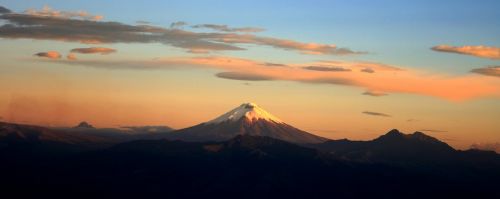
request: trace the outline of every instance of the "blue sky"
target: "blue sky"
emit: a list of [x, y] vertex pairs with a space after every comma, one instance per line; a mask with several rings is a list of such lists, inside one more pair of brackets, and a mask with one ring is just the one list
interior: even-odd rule
[[[428, 50], [431, 47], [443, 43], [453, 45], [479, 45], [500, 46], [500, 11], [500, 2], [493, 0], [474, 1], [470, 0], [453, 0], [433, 1], [429, 0], [409, 1], [392, 0], [368, 1], [355, 0], [351, 1], [226, 1], [104, 1], [97, 0], [80, 1], [20, 1], [0, 1], [0, 4], [16, 11], [22, 11], [28, 8], [40, 8], [47, 4], [57, 10], [85, 10], [92, 13], [105, 15], [105, 20], [133, 23], [138, 20], [148, 21], [156, 25], [167, 26], [174, 21], [184, 21], [190, 24], [210, 23], [217, 24], [225, 24], [236, 27], [247, 26], [261, 27], [266, 29], [265, 35], [310, 42], [331, 43], [353, 49], [370, 52], [371, 54], [344, 59], [362, 59], [423, 68], [455, 74], [465, 73], [472, 68], [484, 65], [495, 65], [494, 61], [453, 55], [444, 56]], [[307, 56], [300, 56], [294, 59], [305, 61], [315, 59]], [[279, 52], [268, 58], [276, 60], [282, 59]], [[263, 56], [256, 52], [255, 56]]]

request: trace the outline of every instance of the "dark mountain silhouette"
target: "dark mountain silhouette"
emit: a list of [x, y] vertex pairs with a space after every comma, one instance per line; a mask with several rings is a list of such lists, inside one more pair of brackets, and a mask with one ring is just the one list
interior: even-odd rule
[[186, 141], [196, 141], [200, 142], [209, 141], [222, 141], [231, 139], [238, 135], [243, 135], [266, 136], [294, 143], [318, 143], [326, 141], [327, 139], [306, 132], [289, 125], [283, 122], [254, 103], [245, 103], [213, 120], [188, 128], [178, 130], [168, 134], [164, 134], [162, 138], [183, 140]]
[[7, 148], [21, 145], [30, 146], [70, 146], [75, 148], [90, 147], [98, 143], [104, 143], [109, 141], [98, 136], [86, 135], [77, 135], [62, 131], [38, 126], [17, 124], [10, 123], [0, 122], [0, 142], [2, 143], [1, 147]]
[[80, 122], [77, 126], [73, 127], [75, 128], [94, 128], [94, 127], [85, 121]]
[[497, 189], [499, 176], [498, 155], [479, 151], [455, 152], [479, 165], [487, 164], [490, 168], [480, 166], [470, 167], [468, 163], [456, 162], [451, 172], [448, 167], [429, 167], [425, 170], [386, 163], [366, 163], [355, 161], [347, 161], [331, 154], [268, 137], [241, 135], [224, 142], [192, 142], [161, 140], [140, 140], [118, 144], [109, 148], [84, 152], [78, 152], [57, 158], [38, 157], [37, 161], [27, 163], [3, 157], [7, 164], [0, 165], [0, 169], [4, 171], [0, 185], [8, 191], [27, 189], [32, 192], [15, 192], [20, 197], [31, 194], [38, 196], [64, 196], [73, 195], [93, 197], [136, 197], [149, 198], [153, 197], [198, 198], [202, 197], [217, 198], [263, 198], [289, 197], [296, 198], [316, 198], [320, 197], [351, 198], [367, 197], [376, 198], [445, 198], [452, 197], [493, 198], [499, 195]]
[[344, 139], [345, 140], [332, 140], [311, 146], [320, 150], [325, 151], [345, 159], [363, 161], [397, 161], [414, 162], [415, 158], [432, 160], [433, 159], [446, 157], [455, 152], [453, 148], [437, 139], [424, 134], [420, 132], [416, 132], [412, 134], [404, 134], [395, 129], [393, 129], [386, 134], [370, 141], [352, 141]]
[[115, 136], [94, 136], [83, 131], [65, 131], [27, 125], [0, 123], [0, 168], [2, 179], [0, 183], [4, 194], [15, 194], [19, 197], [58, 197], [79, 196], [83, 197], [198, 198], [204, 197], [217, 198], [313, 198], [325, 197], [348, 198], [370, 197], [377, 198], [499, 198], [500, 192], [497, 188], [500, 181], [500, 156], [494, 152], [474, 150], [459, 151], [436, 139], [422, 133], [404, 134], [395, 129], [371, 141], [333, 140], [316, 144], [298, 144], [265, 136], [237, 135], [231, 139], [223, 141], [191, 142], [176, 140], [147, 140], [119, 139]]

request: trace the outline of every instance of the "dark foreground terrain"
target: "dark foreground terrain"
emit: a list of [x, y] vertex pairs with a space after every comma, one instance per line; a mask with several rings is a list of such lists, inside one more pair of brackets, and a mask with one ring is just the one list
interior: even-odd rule
[[318, 144], [298, 145], [267, 137], [241, 135], [226, 141], [216, 142], [190, 142], [162, 140], [139, 140], [123, 139], [119, 142], [93, 135], [77, 134], [40, 127], [0, 123], [0, 151], [1, 195], [19, 198], [63, 197], [116, 198], [130, 197], [143, 198], [359, 198], [363, 197], [374, 198], [500, 198], [500, 156], [493, 152], [472, 150], [459, 151], [436, 139], [422, 133], [404, 134], [394, 130], [372, 141], [333, 140]]

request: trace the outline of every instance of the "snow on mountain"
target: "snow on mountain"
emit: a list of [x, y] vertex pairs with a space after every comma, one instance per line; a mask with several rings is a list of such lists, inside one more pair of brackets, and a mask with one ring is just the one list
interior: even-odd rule
[[237, 121], [244, 117], [250, 121], [256, 121], [260, 119], [270, 121], [277, 123], [283, 123], [281, 120], [266, 111], [254, 103], [243, 103], [238, 107], [218, 117], [213, 120], [206, 122], [206, 124], [215, 124], [227, 121]]
[[287, 124], [263, 109], [254, 103], [244, 103], [230, 111], [214, 119], [204, 123], [175, 131], [171, 133], [165, 134], [163, 138], [176, 140], [193, 141], [199, 142], [208, 141], [223, 141], [231, 139], [239, 135], [264, 136], [278, 139], [294, 143], [320, 143], [326, 141], [327, 139], [301, 130]]

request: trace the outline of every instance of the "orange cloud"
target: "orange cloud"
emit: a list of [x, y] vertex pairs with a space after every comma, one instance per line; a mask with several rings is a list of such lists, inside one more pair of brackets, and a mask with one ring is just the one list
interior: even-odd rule
[[35, 56], [48, 58], [51, 59], [57, 59], [61, 58], [61, 54], [59, 52], [55, 51], [49, 51], [47, 52], [40, 52], [35, 54]]
[[[218, 73], [217, 77], [235, 80], [253, 81], [260, 80], [280, 80], [319, 84], [346, 85], [365, 89], [369, 91], [376, 91], [377, 93], [369, 93], [373, 96], [383, 93], [406, 93], [438, 97], [450, 100], [457, 101], [486, 97], [500, 97], [500, 80], [496, 78], [483, 78], [479, 76], [469, 74], [458, 76], [451, 76], [443, 74], [436, 74], [432, 75], [427, 71], [412, 70], [385, 64], [369, 62], [325, 61], [301, 64], [287, 64], [282, 67], [269, 67], [267, 63], [253, 60], [230, 57], [207, 56], [209, 57], [173, 57], [147, 61], [107, 61], [101, 60], [97, 61], [85, 60], [68, 62], [63, 60], [54, 62], [110, 69], [158, 69], [195, 67], [212, 68], [226, 72]], [[331, 66], [332, 63], [345, 69], [351, 69], [351, 72], [333, 72], [318, 70], [305, 70], [304, 67], [311, 66]], [[378, 72], [369, 74], [353, 69], [367, 67], [372, 68]]]
[[109, 48], [101, 47], [90, 47], [88, 48], [76, 48], [71, 50], [72, 53], [76, 53], [89, 54], [99, 53], [103, 55], [113, 53], [117, 51], [117, 50]]
[[73, 53], [69, 53], [66, 58], [69, 60], [77, 60], [77, 58], [75, 54]]
[[479, 45], [481, 46], [461, 46], [459, 47], [455, 46], [443, 45], [439, 45], [437, 46], [431, 48], [431, 49], [436, 51], [452, 53], [455, 53], [468, 55], [480, 57], [492, 59], [500, 59], [500, 48], [496, 47], [485, 46]]
[[33, 9], [29, 9], [24, 12], [26, 14], [34, 16], [46, 17], [61, 18], [65, 19], [74, 18], [79, 18], [87, 20], [92, 20], [96, 21], [104, 19], [103, 18], [103, 16], [99, 15], [92, 15], [85, 11], [78, 11], [74, 12], [66, 11], [61, 11], [55, 10], [50, 7], [46, 5], [40, 10]]

